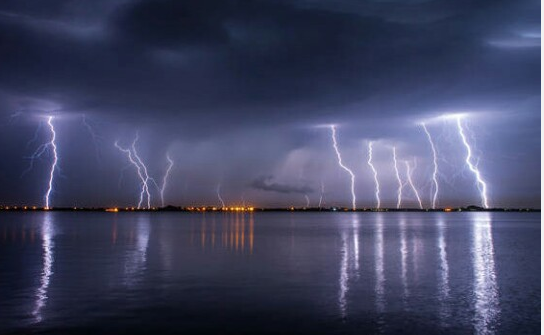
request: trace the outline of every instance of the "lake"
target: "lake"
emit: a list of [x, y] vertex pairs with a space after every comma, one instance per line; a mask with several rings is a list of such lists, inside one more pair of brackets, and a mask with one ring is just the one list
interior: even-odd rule
[[17, 334], [40, 333], [106, 333], [149, 334], [153, 333], [278, 334], [539, 334], [541, 309], [541, 242], [540, 213], [498, 213], [476, 212], [444, 213], [310, 213], [292, 212], [216, 213], [138, 213], [12, 212], [0, 214], [0, 333]]

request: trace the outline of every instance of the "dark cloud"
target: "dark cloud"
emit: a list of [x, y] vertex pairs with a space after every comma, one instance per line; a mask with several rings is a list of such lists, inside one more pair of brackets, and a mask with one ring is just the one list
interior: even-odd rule
[[[485, 37], [504, 16], [492, 17], [496, 3], [461, 2], [454, 7], [439, 1], [366, 5], [343, 2], [339, 7], [330, 2], [288, 2], [266, 1], [206, 1], [128, 1], [115, 7], [97, 6], [100, 10], [81, 4], [60, 1], [53, 6], [56, 10], [37, 10], [30, 4], [5, 6], [4, 10], [12, 14], [22, 11], [27, 19], [4, 17], [0, 22], [4, 51], [0, 58], [6, 69], [2, 89], [56, 100], [68, 110], [84, 110], [95, 113], [121, 115], [147, 120], [150, 115], [174, 119], [180, 113], [191, 116], [195, 122], [210, 123], [210, 115], [229, 113], [234, 121], [252, 124], [266, 119], [279, 123], [286, 118], [302, 120], [310, 113], [322, 114], [324, 109], [333, 107], [338, 114], [351, 114], [344, 106], [349, 103], [360, 103], [385, 91], [392, 96], [412, 91], [415, 82], [419, 88], [436, 86], [438, 74], [451, 83], [472, 75], [472, 69], [479, 67], [485, 72]], [[412, 17], [414, 13], [433, 19], [416, 24], [390, 19], [408, 6]], [[81, 12], [103, 12], [102, 18], [81, 25]], [[470, 84], [455, 91], [454, 96], [473, 92]], [[481, 30], [481, 16], [491, 10], [486, 28]], [[493, 76], [484, 85], [489, 85], [502, 74], [491, 71], [486, 76]], [[373, 107], [362, 112], [370, 116], [375, 115]], [[62, 25], [62, 29], [50, 29], [54, 22]], [[387, 112], [394, 115], [402, 112], [393, 109]], [[520, 82], [512, 82], [511, 88], [519, 87]]]
[[252, 181], [250, 185], [254, 189], [273, 192], [288, 194], [294, 193], [297, 194], [306, 194], [313, 193], [314, 189], [306, 185], [294, 185], [284, 184], [279, 182], [275, 182], [273, 176], [261, 176]]

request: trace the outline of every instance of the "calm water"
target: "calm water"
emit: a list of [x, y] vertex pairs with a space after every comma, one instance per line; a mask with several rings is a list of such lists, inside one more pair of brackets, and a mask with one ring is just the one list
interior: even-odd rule
[[126, 213], [70, 213], [49, 212], [45, 213], [0, 213], [0, 333], [181, 333], [266, 334], [270, 333], [351, 334], [385, 333], [540, 334], [540, 213], [256, 213], [252, 214]]

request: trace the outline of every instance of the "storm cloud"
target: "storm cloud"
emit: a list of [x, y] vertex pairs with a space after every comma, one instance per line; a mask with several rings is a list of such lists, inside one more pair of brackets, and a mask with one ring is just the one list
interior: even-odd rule
[[[128, 143], [140, 132], [139, 148], [157, 180], [163, 172], [166, 151], [176, 158], [169, 198], [172, 203], [197, 203], [214, 201], [214, 185], [221, 181], [226, 198], [236, 201], [251, 190], [252, 176], [273, 175], [292, 186], [304, 179], [315, 190], [323, 181], [328, 187], [330, 199], [342, 204], [350, 201], [345, 193], [345, 181], [337, 169], [327, 130], [318, 126], [339, 124], [339, 139], [348, 164], [357, 171], [362, 202], [372, 201], [362, 141], [371, 139], [397, 145], [406, 158], [418, 157], [420, 163], [418, 173], [422, 189], [428, 188], [428, 149], [416, 123], [448, 112], [469, 111], [481, 162], [494, 194], [495, 204], [520, 206], [540, 204], [540, 193], [533, 180], [540, 180], [540, 47], [540, 3], [532, 1], [386, 1], [237, 1], [111, 0], [83, 1], [52, 0], [45, 5], [31, 0], [9, 0], [0, 2], [0, 115], [3, 119], [0, 182], [7, 186], [0, 193], [0, 201], [39, 203], [43, 190], [43, 172], [49, 159], [44, 156], [33, 172], [20, 179], [20, 172], [26, 168], [33, 145], [22, 151], [45, 115], [56, 114], [64, 178], [57, 179], [56, 204], [131, 204], [138, 187], [133, 174], [112, 144], [116, 139]], [[474, 202], [470, 175], [458, 163], [446, 158], [443, 182], [452, 188], [443, 198], [446, 203]], [[439, 139], [452, 141], [455, 135], [447, 124], [436, 123], [429, 128]], [[256, 193], [253, 199], [261, 205], [282, 205], [284, 200]], [[381, 177], [388, 180], [389, 156], [383, 154]], [[94, 127], [92, 135], [80, 120], [84, 117]], [[48, 137], [43, 129], [38, 134], [39, 141]], [[443, 153], [443, 157], [456, 157], [457, 152]], [[442, 150], [458, 150], [443, 143]]]
[[250, 186], [255, 189], [259, 190], [275, 192], [288, 194], [292, 193], [303, 194], [313, 193], [315, 191], [311, 187], [303, 185], [299, 186], [280, 183], [274, 181], [274, 176], [261, 176], [253, 181]]

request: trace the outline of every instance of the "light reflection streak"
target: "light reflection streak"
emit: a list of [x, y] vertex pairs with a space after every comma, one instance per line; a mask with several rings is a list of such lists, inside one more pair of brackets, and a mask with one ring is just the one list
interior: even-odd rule
[[201, 227], [201, 248], [204, 249], [205, 249], [206, 243], [206, 235], [207, 231], [206, 222], [206, 214], [204, 213], [202, 214]]
[[245, 250], [245, 215], [243, 214], [241, 214], [241, 249], [243, 253]]
[[126, 259], [125, 268], [125, 285], [131, 285], [135, 283], [137, 279], [135, 276], [145, 270], [147, 258], [147, 253], [150, 231], [150, 224], [148, 216], [139, 216], [136, 225], [136, 242], [135, 249], [129, 251]]
[[473, 255], [474, 277], [474, 304], [475, 310], [474, 325], [476, 334], [495, 334], [494, 326], [498, 320], [500, 315], [500, 308], [494, 261], [494, 249], [493, 244], [491, 219], [488, 213], [478, 213], [476, 219], [472, 222], [473, 228]]
[[228, 222], [228, 218], [227, 214], [222, 213], [221, 228], [221, 245], [224, 249], [227, 245], [227, 232]]
[[359, 223], [357, 217], [355, 216], [353, 220], [353, 238], [354, 258], [354, 266], [356, 273], [356, 275], [358, 275], [359, 265], [359, 230], [358, 232], [359, 227]]
[[229, 216], [229, 228], [230, 232], [229, 243], [229, 249], [231, 249], [232, 251], [234, 244], [234, 220], [232, 220], [233, 213], [232, 212]]
[[375, 286], [376, 300], [376, 307], [377, 311], [380, 316], [384, 313], [385, 309], [385, 305], [384, 286], [385, 282], [384, 271], [383, 229], [383, 219], [381, 215], [376, 216], [375, 233], [375, 268], [376, 282]]
[[155, 226], [157, 230], [158, 228], [157, 234], [159, 237], [159, 244], [163, 273], [166, 276], [168, 276], [170, 271], [172, 268], [173, 253], [172, 248], [172, 234], [168, 230], [164, 228], [166, 226], [161, 222], [157, 222], [159, 223]]
[[118, 232], [117, 231], [117, 216], [115, 216], [113, 221], [112, 228], [112, 245], [115, 245], [117, 241]]
[[446, 323], [450, 316], [448, 301], [450, 288], [449, 287], [449, 267], [447, 259], [446, 243], [445, 234], [445, 224], [442, 220], [438, 220], [438, 245], [440, 261], [439, 286], [439, 304], [440, 302], [439, 312], [441, 321], [445, 327]]
[[215, 247], [215, 236], [216, 224], [215, 215], [213, 215], [212, 218], [212, 224], [211, 241], [212, 249], [216, 248]]
[[408, 251], [406, 235], [406, 223], [404, 218], [401, 218], [399, 222], [400, 226], [400, 241], [401, 247], [400, 245], [401, 261], [401, 279], [403, 291], [403, 302], [406, 306], [409, 293], [407, 278], [407, 265]]
[[339, 284], [339, 305], [340, 311], [342, 318], [346, 318], [346, 311], [347, 305], [346, 296], [348, 289], [348, 279], [349, 281], [348, 272], [348, 256], [349, 250], [347, 240], [347, 236], [346, 232], [342, 232], [342, 239], [340, 271]]
[[[250, 255], [253, 251], [254, 235], [254, 221], [252, 213], [222, 213], [216, 215], [221, 215], [221, 224], [217, 233], [217, 237], [220, 241], [220, 247], [237, 253], [240, 252], [243, 254], [249, 251]], [[211, 228], [208, 228], [204, 222], [201, 225], [201, 239], [200, 244], [204, 251], [206, 244], [210, 244], [209, 248], [215, 249], [216, 229], [215, 214], [212, 214], [212, 221]], [[210, 229], [209, 233], [206, 232]]]
[[419, 280], [419, 266], [423, 252], [423, 242], [422, 237], [419, 236], [419, 232], [415, 231], [415, 227], [419, 225], [414, 225], [414, 229], [412, 232], [412, 263], [414, 279], [416, 286]]
[[254, 238], [254, 218], [253, 213], [249, 213], [249, 236], [250, 250], [250, 254], [254, 253], [253, 252]]
[[50, 278], [53, 273], [52, 266], [53, 268], [54, 258], [53, 252], [54, 246], [53, 238], [54, 230], [54, 226], [52, 220], [52, 214], [47, 212], [44, 215], [44, 220], [41, 231], [42, 235], [43, 262], [43, 266], [40, 278], [40, 286], [36, 293], [36, 302], [35, 307], [32, 313], [36, 322], [41, 322], [43, 318], [42, 311], [46, 304], [48, 299], [48, 291], [50, 284]]
[[235, 251], [237, 252], [239, 247], [240, 233], [240, 228], [239, 230], [240, 222], [240, 217], [239, 213], [235, 213], [235, 224], [234, 228], [235, 236]]
[[[359, 277], [359, 222], [357, 214], [352, 214], [352, 229], [350, 230], [346, 227], [341, 234], [341, 247], [340, 251], [341, 257], [340, 264], [339, 287], [338, 301], [340, 313], [342, 318], [347, 318], [347, 294], [349, 290], [350, 280], [350, 275], [356, 279], [360, 278]], [[352, 236], [349, 235], [351, 232]]]

